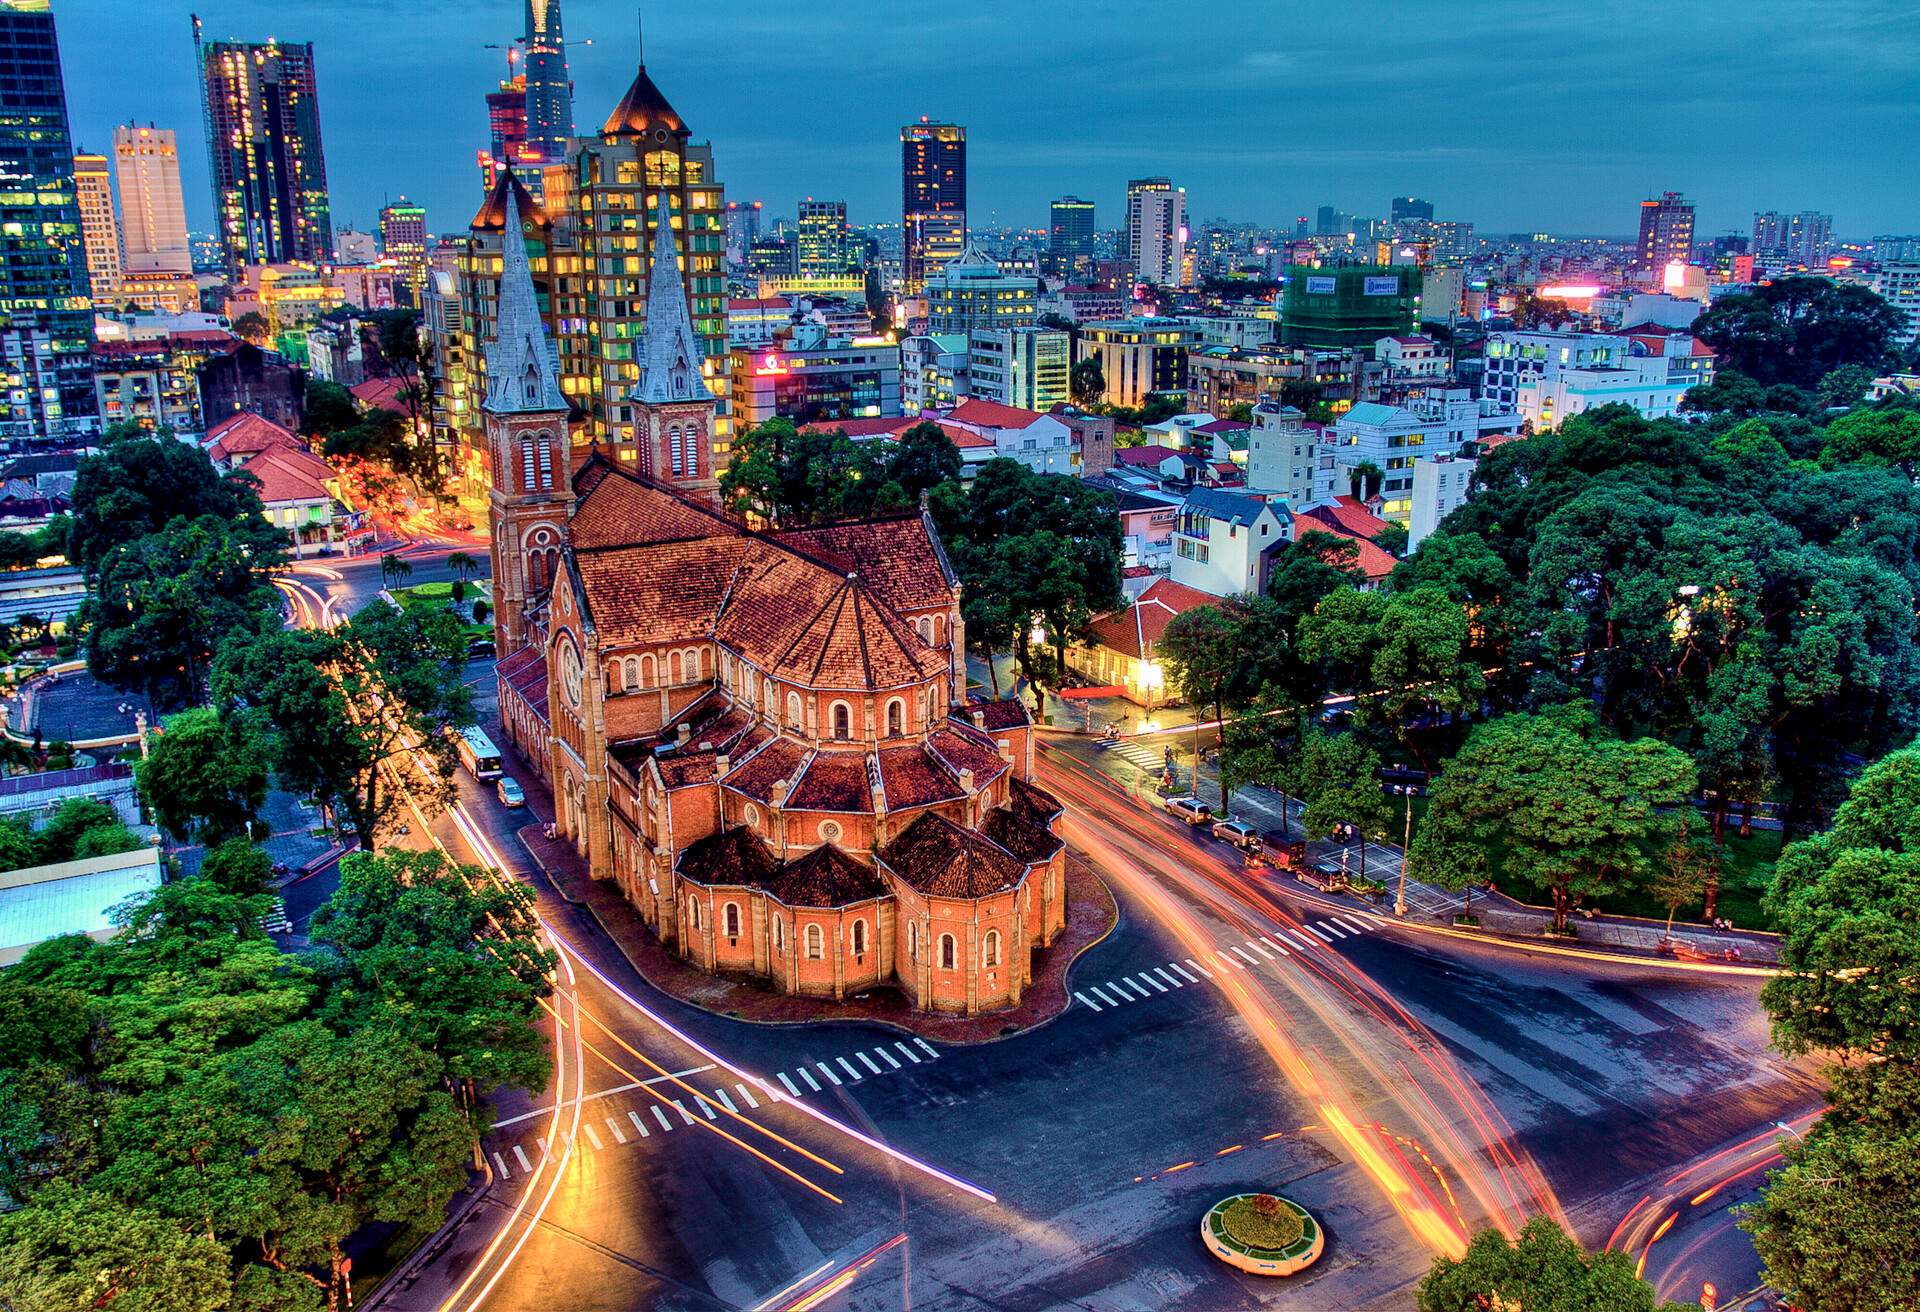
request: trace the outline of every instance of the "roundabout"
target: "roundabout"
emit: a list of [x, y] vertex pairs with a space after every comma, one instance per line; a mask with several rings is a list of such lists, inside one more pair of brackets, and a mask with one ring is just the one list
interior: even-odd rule
[[1241, 1271], [1262, 1276], [1288, 1276], [1305, 1269], [1319, 1259], [1324, 1247], [1324, 1232], [1310, 1213], [1290, 1200], [1264, 1193], [1243, 1193], [1220, 1200], [1204, 1215], [1200, 1229], [1203, 1243], [1216, 1258]]

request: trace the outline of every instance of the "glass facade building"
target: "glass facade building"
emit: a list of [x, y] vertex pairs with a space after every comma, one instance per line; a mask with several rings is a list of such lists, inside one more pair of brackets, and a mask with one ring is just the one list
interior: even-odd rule
[[66, 440], [95, 431], [98, 424], [92, 362], [92, 310], [71, 139], [54, 17], [48, 0], [0, 0], [0, 440]]
[[197, 19], [194, 32], [199, 56], [215, 215], [227, 265], [294, 262], [321, 263], [331, 258], [333, 239], [328, 191], [321, 139], [313, 47], [307, 43], [217, 41], [202, 44]]
[[908, 295], [919, 294], [929, 277], [961, 254], [967, 244], [966, 129], [958, 124], [932, 122], [924, 118], [901, 129], [902, 156], [903, 238], [901, 290]]

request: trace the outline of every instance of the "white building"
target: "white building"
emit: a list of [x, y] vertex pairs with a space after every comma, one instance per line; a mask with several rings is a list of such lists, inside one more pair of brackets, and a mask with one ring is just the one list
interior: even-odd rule
[[1065, 331], [1028, 326], [976, 329], [970, 335], [966, 371], [970, 396], [1028, 410], [1043, 411], [1070, 401], [1070, 335]]
[[1333, 463], [1332, 449], [1321, 426], [1308, 423], [1299, 408], [1264, 401], [1253, 408], [1253, 425], [1248, 438], [1247, 484], [1250, 490], [1283, 495], [1292, 505], [1306, 505], [1314, 495], [1316, 475], [1323, 463], [1330, 470]]
[[1320, 502], [1350, 490], [1352, 469], [1368, 462], [1383, 471], [1381, 516], [1404, 524], [1410, 515], [1414, 465], [1417, 459], [1456, 454], [1464, 443], [1520, 430], [1522, 415], [1477, 401], [1464, 389], [1450, 389], [1397, 407], [1363, 402], [1338, 418], [1329, 430], [1332, 460], [1314, 469], [1313, 501]]
[[925, 410], [948, 409], [970, 396], [968, 337], [962, 333], [941, 333], [908, 337], [901, 344], [901, 400], [903, 412], [912, 415]]
[[1159, 286], [1184, 285], [1187, 233], [1184, 190], [1175, 187], [1164, 177], [1129, 181], [1127, 195], [1127, 257], [1139, 281]]
[[1374, 360], [1386, 365], [1391, 374], [1403, 378], [1428, 379], [1445, 377], [1449, 373], [1450, 353], [1434, 339], [1420, 334], [1384, 336], [1374, 343]]
[[1896, 340], [1909, 345], [1920, 342], [1920, 263], [1896, 263], [1883, 265], [1875, 272], [1872, 289], [1890, 304], [1900, 316], [1903, 325]]
[[1185, 496], [1173, 536], [1171, 578], [1177, 583], [1220, 597], [1263, 590], [1268, 553], [1292, 539], [1293, 519], [1286, 502], [1217, 489], [1196, 487]]
[[1269, 307], [1267, 316], [1237, 313], [1228, 316], [1210, 315], [1172, 315], [1173, 320], [1192, 328], [1198, 335], [1197, 347], [1222, 346], [1237, 350], [1258, 350], [1278, 346], [1280, 323]]
[[1612, 367], [1628, 355], [1627, 340], [1615, 334], [1562, 331], [1507, 331], [1490, 334], [1485, 350], [1484, 397], [1506, 409], [1517, 409], [1521, 382], [1544, 376], [1550, 369]]
[[1467, 500], [1478, 460], [1457, 455], [1417, 459], [1413, 464], [1409, 499], [1407, 552], [1411, 552], [1430, 534], [1449, 513]]
[[[1016, 460], [1038, 473], [1077, 474], [1076, 453], [1072, 430], [1058, 418], [990, 401], [973, 399], [961, 402], [950, 414], [938, 416], [940, 423], [992, 441], [993, 450], [979, 453], [985, 458], [1003, 457]], [[963, 459], [975, 459], [975, 450], [962, 446]]]
[[1551, 431], [1569, 417], [1606, 404], [1625, 404], [1649, 419], [1674, 417], [1687, 391], [1712, 381], [1714, 359], [1688, 333], [1644, 332], [1613, 335], [1622, 347], [1606, 362], [1567, 367], [1550, 359], [1538, 374], [1525, 374], [1515, 391], [1517, 412], [1537, 432]]
[[120, 200], [126, 272], [138, 274], [153, 273], [192, 274], [191, 254], [174, 131], [151, 126], [121, 125], [114, 132], [114, 168]]

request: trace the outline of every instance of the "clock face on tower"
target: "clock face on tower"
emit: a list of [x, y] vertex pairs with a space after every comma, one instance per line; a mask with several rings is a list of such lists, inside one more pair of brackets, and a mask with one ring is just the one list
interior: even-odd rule
[[562, 692], [568, 704], [577, 709], [580, 703], [582, 691], [583, 669], [579, 652], [570, 641], [563, 640], [560, 645], [559, 656], [559, 667]]

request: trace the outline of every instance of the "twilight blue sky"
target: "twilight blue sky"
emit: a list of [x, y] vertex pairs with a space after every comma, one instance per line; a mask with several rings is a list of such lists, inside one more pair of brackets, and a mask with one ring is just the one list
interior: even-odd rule
[[[1188, 189], [1190, 214], [1280, 223], [1325, 202], [1363, 215], [1384, 213], [1389, 195], [1413, 192], [1488, 232], [1629, 233], [1642, 195], [1677, 188], [1697, 200], [1702, 235], [1749, 228], [1754, 209], [1826, 209], [1841, 236], [1920, 230], [1920, 29], [1912, 0], [1243, 0], [962, 0], [947, 5], [880, 0], [648, 0], [648, 67], [697, 136], [712, 139], [726, 194], [788, 213], [800, 195], [846, 198], [854, 223], [898, 217], [898, 125], [923, 113], [969, 126], [971, 208], [978, 222], [1043, 224], [1048, 199], [1070, 191], [1095, 200], [1102, 226], [1118, 224], [1126, 178], [1163, 172]], [[426, 204], [435, 231], [463, 227], [479, 198], [473, 153], [487, 142], [483, 97], [502, 71], [501, 54], [482, 47], [521, 31], [522, 0], [55, 0], [76, 136], [88, 149], [105, 149], [114, 122], [155, 120], [180, 132], [190, 223], [203, 229], [211, 216], [187, 14], [198, 8], [210, 36], [316, 41], [324, 140], [337, 226], [368, 227], [383, 200], [403, 192]], [[568, 36], [596, 41], [571, 52], [579, 123], [597, 125], [623, 92], [635, 61], [635, 6], [622, 0], [563, 0]]]

